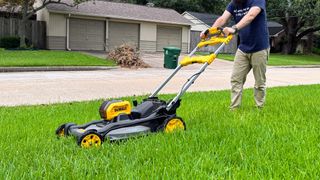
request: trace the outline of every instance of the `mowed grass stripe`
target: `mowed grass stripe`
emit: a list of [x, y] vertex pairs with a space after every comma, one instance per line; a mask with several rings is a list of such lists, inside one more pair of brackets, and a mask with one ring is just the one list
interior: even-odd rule
[[[178, 111], [178, 115], [186, 121], [188, 131], [172, 134], [155, 134], [118, 143], [104, 143], [101, 148], [88, 150], [79, 148], [73, 138], [62, 139], [58, 140], [53, 133], [60, 124], [67, 122], [83, 123], [99, 118], [98, 109], [101, 101], [62, 104], [43, 106], [16, 107], [8, 108], [0, 107], [1, 124], [0, 145], [0, 177], [18, 179], [30, 179], [39, 178], [52, 179], [59, 177], [70, 179], [106, 178], [133, 179], [201, 179], [216, 178], [257, 179], [284, 178], [315, 179], [320, 176], [320, 103], [319, 99], [320, 85], [311, 85], [268, 89], [267, 106], [261, 111], [254, 107], [253, 93], [251, 89], [244, 91], [243, 107], [235, 112], [230, 112], [228, 108], [230, 96], [228, 91], [193, 93], [188, 93], [183, 97], [182, 104]], [[165, 95], [161, 98], [170, 99], [174, 95]]]

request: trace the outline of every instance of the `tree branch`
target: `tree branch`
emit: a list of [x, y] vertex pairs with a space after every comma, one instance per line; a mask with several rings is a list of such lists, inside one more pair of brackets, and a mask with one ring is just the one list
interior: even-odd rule
[[28, 13], [27, 18], [29, 18], [38, 11], [46, 7], [47, 5], [52, 4], [60, 4], [65, 5], [71, 7], [75, 7], [75, 5], [74, 4], [70, 4], [62, 2], [60, 1], [62, 0], [53, 1], [55, 0], [44, 0], [42, 5], [36, 8], [31, 8], [33, 9], [29, 12]]
[[310, 33], [315, 32], [320, 30], [320, 26], [316, 26], [318, 27], [312, 27], [307, 29], [298, 35], [297, 38], [299, 40], [301, 40], [302, 37]]

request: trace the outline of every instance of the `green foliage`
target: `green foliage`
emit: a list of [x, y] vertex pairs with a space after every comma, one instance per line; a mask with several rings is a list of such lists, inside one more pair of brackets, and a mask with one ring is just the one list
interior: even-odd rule
[[7, 51], [1, 51], [0, 56], [0, 67], [9, 67], [16, 66], [14, 67], [37, 66], [115, 66], [115, 61], [107, 60], [84, 54], [78, 52], [58, 51], [48, 51], [44, 50], [38, 51], [30, 51], [22, 50], [24, 51], [9, 50], [11, 51], [5, 50]]
[[306, 21], [305, 25], [310, 26], [314, 24], [310, 23], [311, 22], [320, 22], [320, 10], [319, 12], [320, 5], [320, 1], [316, 0], [286, 0], [282, 1], [274, 0], [268, 0], [267, 2], [268, 10], [268, 14], [270, 18], [272, 18], [280, 20], [287, 17], [298, 17], [302, 20]]
[[269, 20], [274, 20], [280, 22], [284, 27], [285, 31], [285, 39], [288, 41], [283, 42], [284, 46], [283, 53], [294, 54], [296, 51], [297, 45], [303, 36], [305, 36], [309, 34], [320, 30], [320, 0], [285, 0], [281, 1], [277, 0], [267, 0], [268, 7], [267, 9], [269, 17]]
[[3, 48], [7, 49], [18, 48], [20, 44], [20, 38], [18, 37], [4, 37], [0, 39], [0, 47]]
[[[173, 134], [155, 134], [116, 143], [104, 143], [101, 148], [88, 150], [79, 148], [74, 138], [67, 138], [57, 139], [53, 133], [60, 124], [72, 121], [79, 124], [100, 118], [97, 109], [102, 101], [19, 107], [0, 107], [1, 122], [0, 131], [0, 174], [3, 179], [318, 179], [320, 172], [320, 146], [319, 137], [320, 125], [319, 112], [320, 102], [317, 98], [320, 93], [320, 85], [268, 89], [267, 105], [262, 111], [254, 108], [253, 93], [252, 89], [244, 91], [243, 107], [235, 112], [230, 112], [228, 108], [230, 97], [229, 91], [196, 93], [188, 93], [183, 98], [178, 114], [186, 121], [187, 131]], [[162, 97], [169, 99], [174, 96], [170, 95]]]
[[148, 2], [153, 3], [156, 7], [169, 8], [174, 9], [180, 13], [187, 11], [202, 12], [215, 14], [220, 15], [224, 10], [226, 6], [229, 1], [227, 0], [169, 0], [171, 1], [165, 0], [114, 0], [112, 1], [131, 3], [138, 4], [142, 4], [144, 5], [148, 3]]
[[25, 44], [24, 46], [20, 46], [20, 37], [14, 36], [10, 37], [4, 37], [0, 39], [0, 47], [7, 49], [22, 49], [20, 50], [27, 49], [32, 49], [32, 45], [30, 40], [26, 38], [25, 40]]
[[312, 53], [319, 55], [320, 55], [320, 48], [313, 47], [315, 48], [312, 49]]

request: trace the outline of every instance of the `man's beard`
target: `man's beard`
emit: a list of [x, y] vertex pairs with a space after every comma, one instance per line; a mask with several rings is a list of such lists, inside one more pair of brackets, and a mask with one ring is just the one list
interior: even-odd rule
[[233, 4], [236, 6], [241, 6], [248, 0], [232, 0]]

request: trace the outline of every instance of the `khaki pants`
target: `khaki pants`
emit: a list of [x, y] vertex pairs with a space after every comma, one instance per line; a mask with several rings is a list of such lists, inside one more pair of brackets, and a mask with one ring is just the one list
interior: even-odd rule
[[241, 103], [242, 97], [243, 86], [246, 80], [247, 75], [252, 68], [255, 80], [254, 91], [254, 96], [255, 102], [257, 107], [263, 107], [265, 102], [266, 92], [266, 68], [270, 49], [267, 49], [253, 53], [245, 53], [238, 49], [236, 53], [231, 80], [231, 104], [230, 108], [232, 109], [240, 107]]

